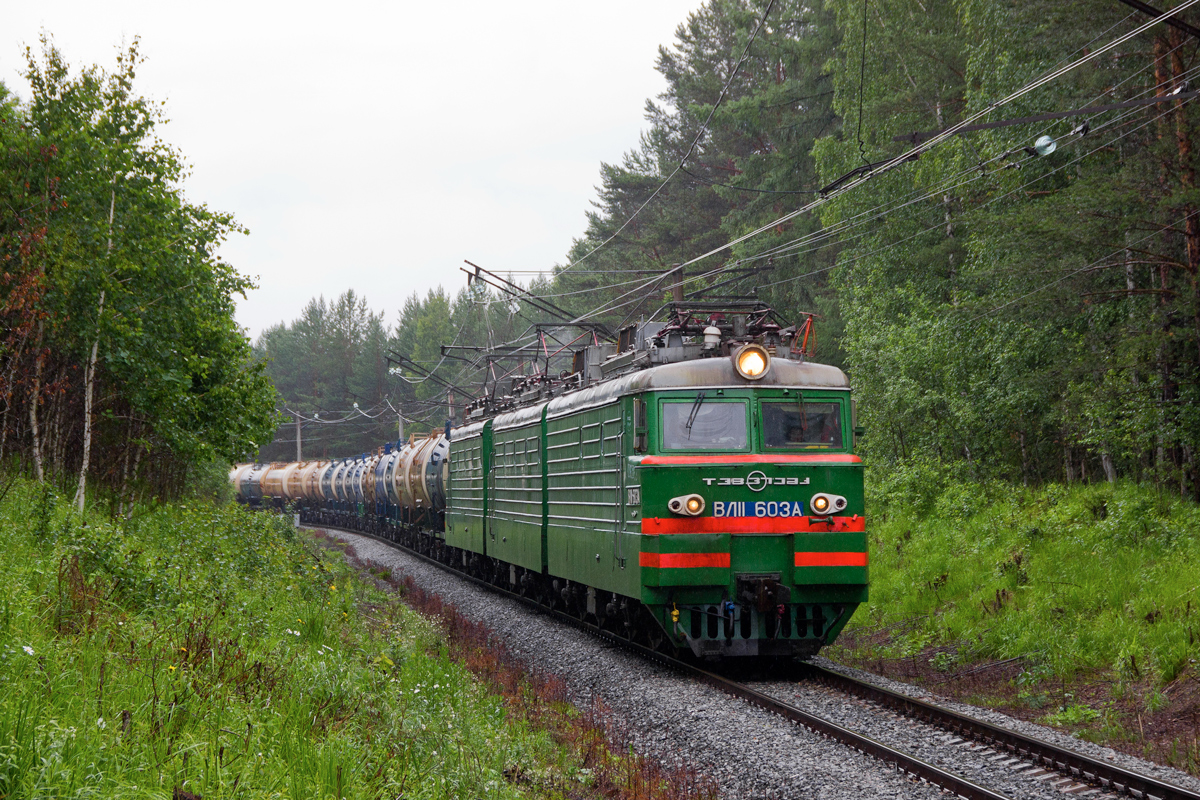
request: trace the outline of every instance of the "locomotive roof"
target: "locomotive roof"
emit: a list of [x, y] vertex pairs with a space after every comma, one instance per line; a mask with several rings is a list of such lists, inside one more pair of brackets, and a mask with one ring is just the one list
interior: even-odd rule
[[[849, 378], [839, 369], [829, 365], [772, 358], [770, 371], [760, 379], [752, 381], [738, 375], [730, 358], [709, 358], [667, 364], [638, 371], [551, 399], [548, 403], [539, 403], [495, 416], [493, 425], [500, 428], [509, 428], [532, 422], [540, 418], [543, 407], [550, 417], [608, 403], [624, 395], [646, 391], [699, 388], [749, 388], [757, 386], [788, 387], [834, 390], [849, 390]], [[456, 430], [468, 436], [476, 432], [484, 423], [480, 421]]]

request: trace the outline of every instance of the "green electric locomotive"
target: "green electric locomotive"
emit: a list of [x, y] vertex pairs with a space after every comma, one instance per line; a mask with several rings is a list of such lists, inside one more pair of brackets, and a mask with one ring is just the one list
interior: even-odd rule
[[[376, 497], [375, 507], [359, 513], [361, 525], [486, 580], [656, 649], [704, 658], [809, 656], [834, 640], [868, 592], [868, 550], [865, 530], [862, 462], [854, 453], [855, 423], [849, 384], [841, 370], [805, 360], [807, 329], [783, 328], [768, 307], [756, 303], [728, 309], [675, 305], [668, 324], [634, 326], [621, 332], [617, 345], [595, 343], [575, 353], [571, 368], [552, 381], [544, 375], [519, 380], [472, 404], [450, 436], [448, 461], [415, 465], [411, 471], [427, 486], [424, 505], [397, 509], [377, 499], [402, 496], [379, 481], [356, 493]], [[389, 474], [386, 454], [366, 474]], [[329, 519], [310, 507], [308, 519]], [[389, 456], [401, 463], [408, 447]]]

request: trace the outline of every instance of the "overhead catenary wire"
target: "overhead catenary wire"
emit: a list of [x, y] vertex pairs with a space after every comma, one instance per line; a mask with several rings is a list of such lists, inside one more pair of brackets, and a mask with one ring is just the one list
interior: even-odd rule
[[[944, 222], [938, 222], [898, 240], [864, 253], [854, 255], [836, 264], [824, 267], [799, 275], [764, 284], [759, 288], [767, 288], [808, 278], [831, 270], [881, 253], [909, 242], [922, 236], [944, 227]], [[989, 200], [980, 207], [985, 207], [1026, 189], [1037, 183], [1091, 155], [1110, 146], [1120, 138], [1131, 133], [1126, 133], [1107, 141], [1093, 149], [1052, 170]], [[1164, 112], [1138, 128], [1143, 127], [1170, 112]]]
[[[1186, 0], [1159, 18], [1145, 23], [1065, 65], [1052, 70], [932, 137], [924, 142], [915, 145], [904, 153], [886, 160], [864, 174], [832, 188], [813, 201], [768, 223], [689, 260], [663, 273], [664, 277], [733, 247], [745, 241], [815, 209], [892, 170], [943, 143], [962, 129], [976, 122], [999, 108], [1003, 107], [1089, 62], [1098, 58], [1171, 16], [1175, 16], [1200, 2], [1200, 0]], [[579, 319], [611, 310], [606, 307], [600, 307]]]
[[[989, 205], [1014, 194], [1070, 166], [1084, 158], [1108, 147], [1124, 136], [1131, 135], [1132, 131], [1116, 136], [1093, 149], [1058, 167], [986, 202], [984, 206]], [[891, 249], [944, 226], [944, 222], [939, 222], [905, 238], [852, 258], [849, 263]], [[759, 288], [767, 288], [799, 280], [829, 271], [846, 262], [841, 262], [800, 275], [761, 285]], [[947, 190], [948, 186], [942, 185], [923, 192], [918, 196], [909, 196], [899, 207], [905, 207], [929, 198]], [[976, 174], [949, 188], [957, 188], [980, 179], [984, 176], [977, 172], [978, 166], [961, 171], [960, 176], [975, 172]], [[729, 267], [723, 267], [715, 270], [684, 279], [686, 283], [702, 280], [713, 275], [726, 271]], [[868, 212], [876, 217], [895, 212], [896, 208], [882, 210], [882, 204]], [[615, 310], [643, 300], [639, 297], [625, 303], [621, 303], [608, 310]], [[1156, 117], [1135, 129], [1136, 130], [1173, 111], [1169, 111], [1161, 113]], [[734, 263], [741, 263], [767, 256], [760, 254]], [[994, 161], [1003, 158], [1008, 154], [1001, 154], [988, 161]], [[667, 307], [663, 305], [651, 318]], [[776, 252], [771, 254], [776, 256], [781, 253]], [[670, 275], [669, 271], [663, 275]]]
[[[915, 191], [902, 201], [888, 207], [888, 203], [882, 203], [873, 208], [859, 213], [853, 217], [799, 238], [766, 250], [753, 256], [748, 256], [731, 263], [727, 268], [735, 268], [751, 261], [785, 254], [812, 242], [833, 238], [849, 229], [858, 228], [907, 206], [915, 204], [947, 191], [959, 188], [976, 180], [979, 175], [964, 181], [958, 180], [961, 176], [983, 169], [986, 165], [1006, 158], [1013, 154], [1010, 150], [979, 163], [945, 179], [942, 184], [920, 191]], [[758, 288], [766, 288], [824, 272], [832, 267], [762, 285]], [[1113, 125], [1136, 114], [1136, 110], [1126, 113], [1092, 131], [1093, 135], [1097, 132]], [[1192, 95], [1185, 97], [1174, 95], [1165, 96], [1160, 100], [1187, 99]], [[1089, 155], [1111, 144], [1121, 137], [1116, 138], [1084, 155]], [[1200, 70], [1198, 66], [1179, 78], [1185, 78]], [[937, 223], [926, 230], [931, 230], [941, 227], [943, 223]], [[1159, 87], [1147, 87], [1143, 92], [1156, 91]], [[842, 243], [846, 240], [842, 237], [831, 243]], [[826, 245], [822, 245], [805, 251], [809, 253]]]

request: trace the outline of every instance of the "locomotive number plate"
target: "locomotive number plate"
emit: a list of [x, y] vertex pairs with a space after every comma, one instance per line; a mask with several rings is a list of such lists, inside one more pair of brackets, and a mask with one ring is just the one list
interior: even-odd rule
[[628, 498], [627, 505], [640, 505], [640, 487], [630, 487], [628, 490]]
[[804, 516], [804, 510], [803, 503], [799, 501], [756, 501], [752, 502], [742, 501], [723, 502], [719, 501], [713, 501], [713, 517], [797, 517]]

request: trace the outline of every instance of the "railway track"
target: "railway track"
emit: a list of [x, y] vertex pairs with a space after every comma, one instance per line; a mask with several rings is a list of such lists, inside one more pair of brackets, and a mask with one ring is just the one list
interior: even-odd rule
[[[919, 723], [943, 730], [950, 738], [948, 743], [969, 745], [985, 758], [999, 762], [1071, 795], [1091, 797], [1130, 797], [1163, 800], [1200, 800], [1199, 793], [971, 717], [810, 663], [799, 664], [788, 679], [809, 682], [837, 691]], [[686, 675], [706, 685], [789, 720], [812, 731], [872, 757], [900, 771], [968, 800], [1006, 800], [1006, 796], [904, 751], [816, 715], [731, 678], [708, 671], [692, 663], [675, 659], [513, 592], [457, 570], [429, 556], [377, 535], [326, 525], [304, 525], [312, 529], [328, 529], [371, 538], [494, 592], [518, 601], [584, 631]]]

